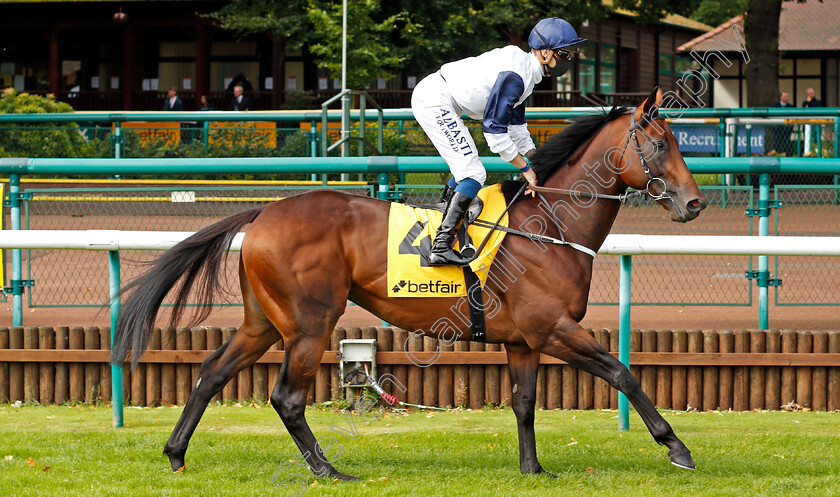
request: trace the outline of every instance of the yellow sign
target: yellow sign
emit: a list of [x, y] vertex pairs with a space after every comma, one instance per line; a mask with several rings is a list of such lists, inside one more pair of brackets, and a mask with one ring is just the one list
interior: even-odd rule
[[[256, 145], [274, 148], [277, 144], [277, 131], [275, 122], [214, 122], [209, 123], [209, 135], [208, 140], [210, 144], [226, 147], [242, 145]], [[138, 134], [142, 146], [148, 146], [153, 143], [163, 144], [170, 146], [180, 144], [182, 140], [202, 140], [203, 129], [201, 123], [195, 122], [122, 122], [121, 127], [124, 132], [130, 131]]]
[[[456, 266], [444, 266], [436, 267], [424, 266], [430, 248], [443, 214], [439, 211], [408, 206], [404, 204], [392, 203], [389, 218], [387, 273], [388, 297], [459, 297], [467, 294], [463, 270]], [[494, 231], [480, 255], [469, 265], [484, 286], [491, 264], [505, 236], [505, 232]], [[501, 188], [499, 184], [480, 190], [479, 197], [485, 202], [480, 218], [494, 224], [506, 207], [504, 196], [501, 192]], [[490, 229], [470, 225], [467, 232], [474, 246], [480, 245]], [[508, 218], [506, 213], [499, 225], [508, 226]]]

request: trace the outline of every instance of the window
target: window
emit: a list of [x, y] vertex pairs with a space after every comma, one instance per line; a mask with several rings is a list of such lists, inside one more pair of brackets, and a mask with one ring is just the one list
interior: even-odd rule
[[616, 57], [616, 49], [615, 45], [605, 44], [601, 44], [600, 51], [600, 69], [599, 73], [600, 77], [600, 92], [605, 93], [615, 93]]
[[595, 91], [596, 49], [596, 44], [588, 43], [582, 44], [579, 56], [579, 66], [580, 70], [578, 76], [579, 89], [583, 92], [586, 93]]

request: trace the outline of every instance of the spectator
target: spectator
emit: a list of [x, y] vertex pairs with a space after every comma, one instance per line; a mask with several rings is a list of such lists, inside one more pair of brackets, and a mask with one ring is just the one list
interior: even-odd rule
[[[806, 91], [806, 98], [802, 105], [804, 107], [824, 107], [820, 99], [815, 98], [815, 92], [813, 88], [808, 88]], [[812, 135], [819, 129], [812, 125], [805, 125], [805, 136], [804, 140], [805, 144], [804, 154], [806, 155], [811, 152]]]
[[[781, 126], [772, 126], [772, 137], [773, 141], [772, 146], [777, 153], [784, 154], [788, 153], [790, 148], [791, 136], [793, 129], [791, 126], [781, 125]], [[774, 107], [795, 107], [795, 105], [789, 102], [789, 92], [781, 91], [779, 99], [774, 105]]]
[[177, 96], [177, 90], [174, 86], [169, 88], [168, 93], [168, 97], [165, 102], [163, 108], [164, 111], [184, 111], [183, 101]]
[[780, 95], [779, 101], [775, 104], [774, 103], [774, 107], [795, 107], [795, 105], [790, 103], [789, 100], [789, 93], [784, 91], [782, 91]]
[[245, 111], [250, 109], [250, 101], [247, 96], [243, 96], [243, 88], [240, 84], [234, 87], [234, 97], [230, 105], [230, 110], [235, 111]]
[[815, 92], [813, 88], [808, 88], [806, 91], [806, 99], [801, 106], [806, 107], [823, 107], [823, 103], [819, 99], [815, 98]]
[[200, 98], [200, 102], [201, 104], [199, 108], [199, 111], [211, 111], [216, 110], [212, 103], [209, 101], [206, 95], [202, 95]]

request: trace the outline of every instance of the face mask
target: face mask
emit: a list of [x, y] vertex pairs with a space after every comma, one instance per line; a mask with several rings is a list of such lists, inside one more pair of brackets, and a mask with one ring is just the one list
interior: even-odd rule
[[563, 75], [570, 70], [572, 63], [571, 61], [561, 61], [555, 57], [556, 63], [555, 67], [548, 67], [549, 76], [554, 77], [559, 77]]
[[549, 67], [547, 63], [544, 65], [548, 77], [559, 77], [563, 75], [568, 72], [572, 65], [571, 59], [567, 60], [562, 60], [555, 52], [552, 56], [556, 63], [554, 67]]

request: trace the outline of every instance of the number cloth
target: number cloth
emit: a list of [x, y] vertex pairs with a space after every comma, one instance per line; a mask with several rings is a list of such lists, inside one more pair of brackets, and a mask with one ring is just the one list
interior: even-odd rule
[[[463, 269], [456, 266], [429, 267], [427, 263], [428, 254], [443, 214], [439, 211], [409, 206], [404, 204], [392, 203], [389, 218], [387, 272], [388, 297], [459, 297], [467, 294]], [[479, 256], [469, 265], [484, 286], [491, 265], [495, 258], [506, 233], [498, 230], [493, 233]], [[505, 209], [506, 203], [499, 184], [481, 189], [477, 195], [485, 202], [479, 218], [494, 224]], [[467, 233], [472, 246], [478, 247], [489, 232], [489, 228], [470, 225]], [[508, 217], [506, 213], [500, 222], [500, 226], [508, 227]], [[460, 250], [460, 245], [456, 243], [456, 250]]]

